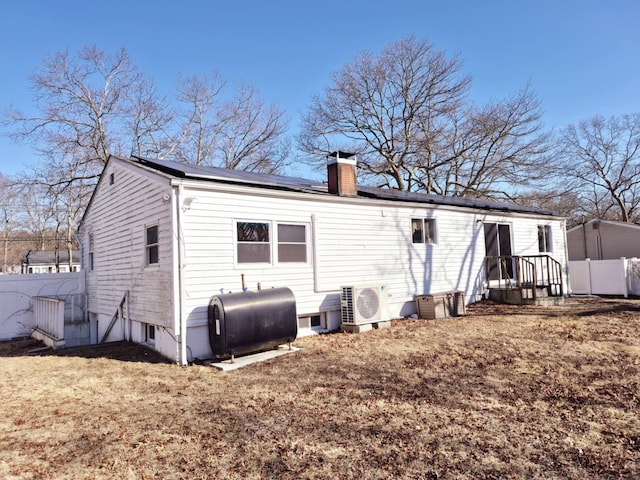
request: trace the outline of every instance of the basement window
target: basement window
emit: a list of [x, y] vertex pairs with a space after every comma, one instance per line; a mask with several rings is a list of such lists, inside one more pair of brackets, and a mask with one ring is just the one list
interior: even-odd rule
[[316, 330], [321, 330], [326, 328], [324, 319], [322, 314], [316, 314], [312, 315], [299, 316], [298, 320], [298, 328], [308, 328]]
[[542, 253], [552, 252], [551, 225], [538, 225], [538, 240], [539, 252]]
[[435, 219], [429, 218], [417, 219], [415, 218], [411, 220], [412, 230], [412, 243], [419, 243], [436, 244], [436, 228]]
[[155, 326], [150, 324], [144, 324], [144, 342], [148, 344], [153, 345], [155, 344]]

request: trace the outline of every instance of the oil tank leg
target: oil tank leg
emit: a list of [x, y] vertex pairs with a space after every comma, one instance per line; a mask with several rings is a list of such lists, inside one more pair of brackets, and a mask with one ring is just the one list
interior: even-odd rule
[[235, 363], [235, 357], [233, 352], [231, 352], [230, 363], [233, 363], [231, 364]]

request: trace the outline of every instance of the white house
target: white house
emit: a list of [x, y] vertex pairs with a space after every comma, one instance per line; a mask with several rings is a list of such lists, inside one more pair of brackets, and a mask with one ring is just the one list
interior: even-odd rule
[[193, 166], [138, 157], [110, 157], [79, 227], [93, 339], [126, 339], [146, 343], [180, 364], [210, 356], [207, 309], [211, 296], [226, 293], [288, 286], [295, 296], [300, 336], [318, 329], [335, 329], [341, 325], [341, 286], [366, 284], [383, 286], [391, 319], [415, 313], [416, 294], [454, 290], [463, 290], [467, 304], [482, 299], [495, 274], [495, 265], [484, 259], [523, 256], [550, 258], [562, 267], [562, 284], [566, 284], [566, 244], [564, 219], [535, 209], [481, 200], [426, 195], [357, 185], [355, 161], [337, 152], [329, 158], [327, 183], [295, 178]]
[[55, 273], [75, 271], [80, 271], [80, 252], [76, 250], [71, 250], [71, 263], [69, 260], [69, 250], [63, 249], [61, 250], [28, 250], [23, 254], [22, 269], [22, 274], [47, 273]]

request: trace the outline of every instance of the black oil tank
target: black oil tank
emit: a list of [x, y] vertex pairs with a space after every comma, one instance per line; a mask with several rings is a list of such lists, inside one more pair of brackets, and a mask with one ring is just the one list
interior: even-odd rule
[[234, 355], [240, 355], [269, 349], [285, 343], [293, 342], [297, 335], [297, 319], [295, 297], [290, 289], [285, 287], [217, 295], [210, 298], [208, 309], [208, 315], [209, 337], [211, 349], [216, 358], [224, 358]]

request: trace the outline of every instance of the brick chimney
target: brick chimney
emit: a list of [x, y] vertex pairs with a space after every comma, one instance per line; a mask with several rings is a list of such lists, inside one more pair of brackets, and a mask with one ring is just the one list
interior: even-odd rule
[[354, 153], [336, 151], [331, 153], [327, 156], [328, 160], [327, 166], [328, 178], [328, 192], [332, 194], [336, 194], [340, 196], [357, 196], [356, 159]]

